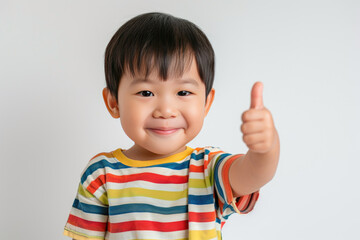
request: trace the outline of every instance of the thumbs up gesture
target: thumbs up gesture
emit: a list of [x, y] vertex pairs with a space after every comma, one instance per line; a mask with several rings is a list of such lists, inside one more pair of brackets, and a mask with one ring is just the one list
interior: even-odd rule
[[253, 86], [251, 92], [251, 100], [250, 109], [246, 111], [242, 114], [242, 120], [241, 131], [243, 134], [243, 140], [248, 147], [251, 152], [263, 154], [269, 152], [272, 148], [274, 144], [275, 140], [276, 131], [270, 111], [265, 108], [263, 102], [263, 84], [260, 82], [256, 82]]

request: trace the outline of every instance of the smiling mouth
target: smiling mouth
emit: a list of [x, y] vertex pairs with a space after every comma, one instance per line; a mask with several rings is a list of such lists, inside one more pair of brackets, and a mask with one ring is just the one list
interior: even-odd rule
[[165, 129], [157, 128], [148, 128], [148, 130], [157, 134], [162, 135], [169, 135], [174, 133], [178, 131], [180, 129], [178, 128]]

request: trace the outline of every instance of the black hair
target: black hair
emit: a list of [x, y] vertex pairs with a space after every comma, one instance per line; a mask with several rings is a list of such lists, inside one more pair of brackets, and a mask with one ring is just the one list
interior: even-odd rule
[[157, 70], [160, 78], [165, 81], [168, 78], [169, 72], [178, 76], [182, 75], [185, 67], [190, 66], [193, 57], [197, 64], [198, 73], [206, 88], [206, 97], [212, 88], [214, 77], [214, 64], [215, 58], [213, 49], [206, 35], [194, 24], [189, 21], [166, 14], [154, 12], [139, 15], [131, 19], [121, 26], [111, 39], [106, 48], [105, 55], [105, 74], [107, 87], [112, 95], [117, 99], [118, 89], [122, 75], [127, 71], [134, 76], [137, 73], [144, 73], [146, 78], [153, 70]]

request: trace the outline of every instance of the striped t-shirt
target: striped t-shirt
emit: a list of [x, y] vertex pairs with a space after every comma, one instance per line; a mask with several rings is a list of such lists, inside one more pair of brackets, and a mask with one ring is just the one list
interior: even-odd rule
[[225, 222], [233, 212], [246, 213], [251, 211], [258, 197], [258, 192], [235, 199], [233, 196], [228, 177], [229, 168], [231, 164], [240, 155], [231, 155], [213, 147], [199, 148], [193, 149], [188, 147], [184, 151], [168, 157], [156, 160], [140, 161], [127, 158], [120, 149], [107, 153], [101, 153], [92, 158], [83, 172], [76, 197], [66, 224], [64, 234], [75, 239], [122, 239], [126, 240], [133, 239], [141, 240], [160, 239], [188, 239], [192, 240], [221, 239], [221, 230]]

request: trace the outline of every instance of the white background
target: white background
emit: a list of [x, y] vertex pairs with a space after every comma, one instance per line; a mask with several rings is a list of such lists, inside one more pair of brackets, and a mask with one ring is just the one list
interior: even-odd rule
[[80, 173], [89, 159], [99, 152], [130, 147], [131, 143], [121, 129], [120, 122], [111, 118], [102, 101], [101, 91], [105, 84], [103, 68], [104, 50], [111, 37], [124, 22], [138, 14], [151, 11], [165, 12], [193, 21], [207, 34], [216, 52], [215, 101], [200, 135], [188, 145], [193, 147], [209, 145], [218, 146], [232, 153], [247, 152], [239, 130], [241, 113], [249, 107], [251, 86], [256, 81], [264, 81], [264, 104], [272, 113], [281, 139], [281, 158], [276, 177], [262, 189], [258, 203], [253, 212], [247, 215], [233, 215], [223, 228], [224, 240], [249, 239], [360, 239], [360, 173], [359, 155], [360, 111], [360, 2], [347, 0], [259, 1], [164, 0], [160, 1], [139, 0], [127, 1], [116, 0], [96, 1], [92, 0], [70, 1], [7, 1], [0, 3], [0, 144], [1, 156], [0, 179], [1, 186], [0, 225], [1, 239], [31, 240], [68, 239], [61, 235], [77, 190]]

